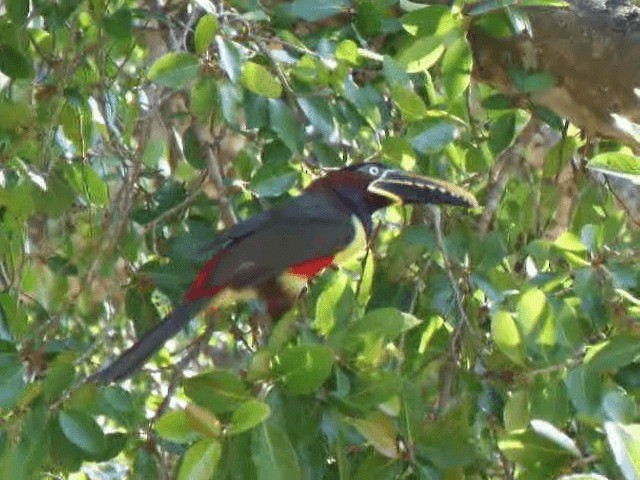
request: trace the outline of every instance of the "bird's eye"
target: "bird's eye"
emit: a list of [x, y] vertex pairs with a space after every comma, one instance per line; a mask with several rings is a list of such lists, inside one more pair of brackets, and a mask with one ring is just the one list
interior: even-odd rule
[[380, 174], [380, 170], [379, 167], [375, 166], [371, 166], [369, 169], [369, 173], [374, 176], [378, 176]]

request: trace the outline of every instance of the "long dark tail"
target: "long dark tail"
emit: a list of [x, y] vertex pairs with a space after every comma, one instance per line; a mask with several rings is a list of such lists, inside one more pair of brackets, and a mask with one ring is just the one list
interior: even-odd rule
[[126, 378], [139, 368], [169, 339], [178, 333], [204, 306], [207, 302], [199, 301], [193, 301], [181, 304], [159, 323], [145, 334], [132, 346], [123, 353], [107, 367], [88, 377], [87, 382], [108, 383]]

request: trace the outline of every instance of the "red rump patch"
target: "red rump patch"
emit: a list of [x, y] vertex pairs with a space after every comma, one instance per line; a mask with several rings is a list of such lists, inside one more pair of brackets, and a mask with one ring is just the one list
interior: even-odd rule
[[312, 278], [319, 272], [333, 263], [334, 256], [326, 256], [315, 259], [310, 260], [291, 266], [288, 271], [292, 274], [304, 277], [308, 279]]
[[184, 296], [184, 301], [193, 301], [208, 297], [212, 297], [224, 289], [225, 285], [219, 286], [213, 286], [208, 284], [209, 279], [215, 269], [221, 258], [227, 251], [222, 251], [209, 260], [198, 273], [196, 278]]
[[[207, 262], [199, 272], [196, 278], [184, 296], [184, 301], [195, 301], [200, 299], [214, 296], [227, 286], [223, 285], [214, 286], [209, 284], [210, 277], [214, 272], [221, 258], [227, 251], [222, 251]], [[332, 264], [334, 256], [327, 256], [310, 260], [291, 266], [288, 271], [289, 273], [310, 279], [323, 269]]]

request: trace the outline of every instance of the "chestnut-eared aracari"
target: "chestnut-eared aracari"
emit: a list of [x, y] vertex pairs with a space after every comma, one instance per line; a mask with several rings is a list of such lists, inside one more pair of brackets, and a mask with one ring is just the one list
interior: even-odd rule
[[185, 295], [182, 303], [107, 367], [90, 377], [88, 381], [109, 382], [123, 379], [140, 367], [170, 338], [177, 334], [196, 314], [208, 306], [216, 308], [238, 300], [258, 297], [264, 301], [271, 316], [278, 316], [290, 307], [308, 280], [330, 265], [339, 264], [366, 248], [372, 229], [372, 214], [382, 208], [395, 204], [448, 204], [469, 207], [477, 206], [476, 198], [464, 189], [443, 181], [416, 175], [388, 167], [379, 163], [362, 163], [329, 172], [309, 185], [301, 195], [275, 208], [249, 218], [220, 233], [207, 248], [210, 259], [203, 266]]

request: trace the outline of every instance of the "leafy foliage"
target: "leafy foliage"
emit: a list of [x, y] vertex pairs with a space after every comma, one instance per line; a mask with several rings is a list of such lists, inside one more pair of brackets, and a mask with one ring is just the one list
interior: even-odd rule
[[[464, 34], [471, 22], [500, 37], [518, 32], [527, 15], [515, 2], [484, 2], [468, 8], [386, 0], [329, 0], [197, 2], [7, 0], [0, 19], [0, 478], [22, 479], [82, 471], [87, 478], [361, 478], [629, 478], [640, 476], [640, 365], [638, 235], [607, 191], [590, 180], [585, 168], [636, 178], [638, 160], [622, 146], [607, 142], [594, 147], [548, 112], [538, 112], [558, 141], [531, 156], [510, 175], [499, 175], [514, 147], [542, 123], [487, 86], [471, 83], [473, 57]], [[314, 281], [304, 299], [265, 334], [259, 333], [260, 306], [249, 303], [204, 316], [171, 342], [131, 382], [99, 388], [81, 381], [157, 321], [177, 302], [204, 260], [199, 247], [210, 243], [217, 229], [293, 197], [323, 168], [371, 159], [467, 185], [486, 206], [485, 211], [390, 209], [381, 215], [371, 252], [339, 271], [328, 271]], [[553, 86], [557, 80], [545, 72], [514, 71], [511, 76], [524, 94]], [[560, 184], [572, 184], [571, 196], [561, 196]], [[525, 4], [549, 6], [559, 3], [542, 0]]]

